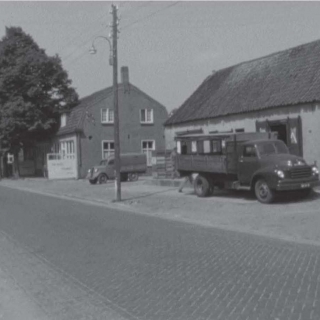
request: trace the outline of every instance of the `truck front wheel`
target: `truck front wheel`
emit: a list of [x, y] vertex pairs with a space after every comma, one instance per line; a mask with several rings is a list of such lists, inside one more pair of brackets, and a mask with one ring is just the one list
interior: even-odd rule
[[101, 173], [98, 177], [99, 184], [103, 184], [107, 183], [108, 178], [107, 175], [102, 173], [102, 175]]
[[201, 175], [198, 175], [194, 182], [194, 188], [196, 193], [198, 197], [205, 197], [209, 195], [211, 188], [210, 190], [210, 186], [209, 182], [207, 178]]
[[256, 198], [257, 198], [259, 202], [266, 204], [273, 202], [274, 198], [274, 191], [271, 189], [270, 188], [267, 183], [264, 179], [258, 179], [255, 183], [254, 187]]

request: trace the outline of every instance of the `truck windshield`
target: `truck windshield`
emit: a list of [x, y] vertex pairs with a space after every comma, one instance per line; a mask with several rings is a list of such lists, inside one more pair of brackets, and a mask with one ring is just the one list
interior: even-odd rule
[[284, 142], [280, 141], [274, 141], [270, 142], [259, 144], [258, 145], [259, 154], [261, 155], [280, 154], [288, 154], [289, 152], [287, 147]]

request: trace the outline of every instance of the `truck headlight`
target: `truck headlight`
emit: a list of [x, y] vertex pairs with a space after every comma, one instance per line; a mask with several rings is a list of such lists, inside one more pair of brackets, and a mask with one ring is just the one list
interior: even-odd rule
[[96, 167], [94, 170], [95, 173], [99, 171], [98, 170]]
[[312, 167], [312, 172], [315, 174], [319, 174], [319, 169], [315, 166]]
[[283, 171], [281, 170], [275, 170], [275, 173], [279, 176], [277, 177], [284, 178], [284, 176], [285, 176]]
[[92, 172], [91, 171], [91, 169], [88, 169], [88, 173]]
[[293, 164], [291, 160], [289, 160], [288, 159], [287, 164], [290, 168], [291, 166], [292, 168]]

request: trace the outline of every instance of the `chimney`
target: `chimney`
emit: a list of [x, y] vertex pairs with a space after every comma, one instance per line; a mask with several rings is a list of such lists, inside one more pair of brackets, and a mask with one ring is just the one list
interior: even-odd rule
[[129, 70], [127, 66], [123, 66], [122, 68], [121, 66], [121, 80], [122, 84], [127, 85], [129, 84]]

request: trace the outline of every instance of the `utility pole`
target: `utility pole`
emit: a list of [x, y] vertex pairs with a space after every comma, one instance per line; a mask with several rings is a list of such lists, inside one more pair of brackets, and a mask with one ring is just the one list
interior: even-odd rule
[[113, 40], [112, 38], [113, 61], [113, 87], [114, 109], [114, 141], [115, 163], [115, 201], [121, 201], [121, 186], [120, 169], [121, 165], [120, 160], [121, 162], [120, 155], [120, 148], [119, 125], [119, 118], [118, 95], [118, 70], [117, 48], [118, 30], [117, 26], [118, 22], [117, 13], [117, 7], [112, 4], [112, 15], [113, 19], [112, 28], [112, 34]]

